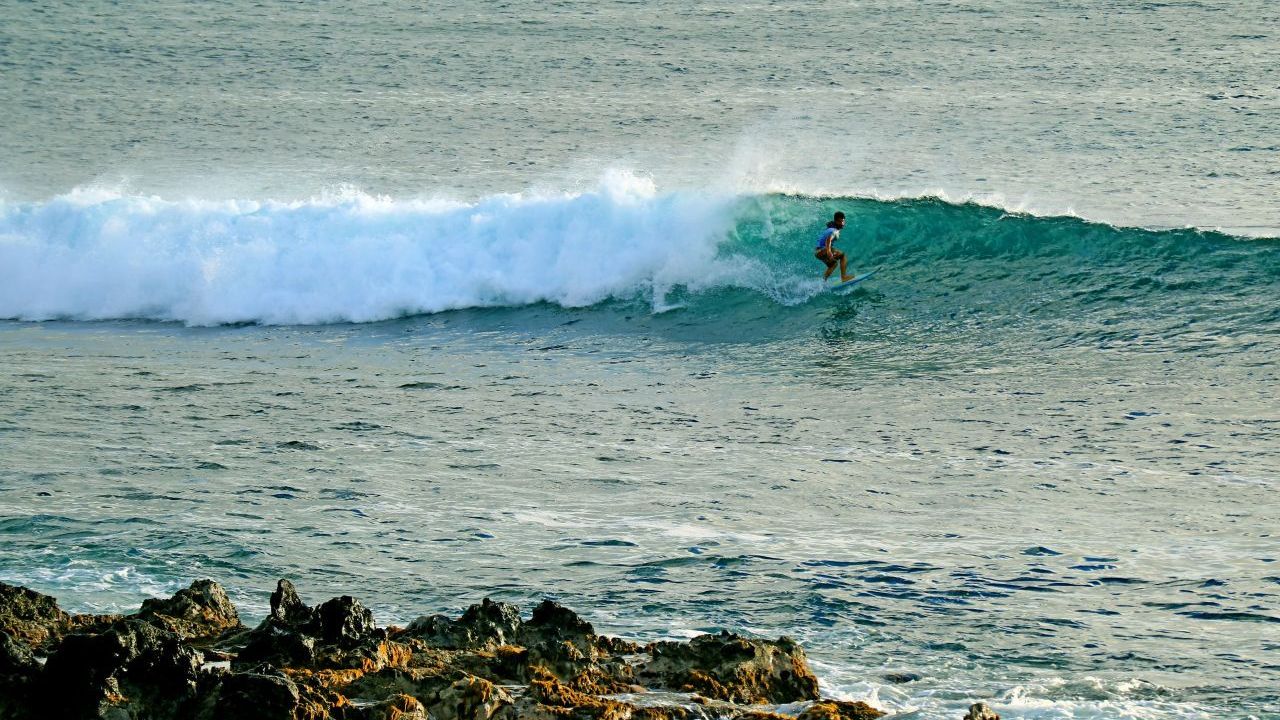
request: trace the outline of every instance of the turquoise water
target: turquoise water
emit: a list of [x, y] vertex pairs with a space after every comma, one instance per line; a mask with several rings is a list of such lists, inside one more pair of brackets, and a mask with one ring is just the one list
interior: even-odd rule
[[[438, 7], [233, 4], [0, 4], [0, 225], [0, 578], [55, 595], [70, 610], [128, 610], [207, 575], [224, 583], [249, 619], [262, 616], [276, 577], [292, 577], [307, 601], [355, 593], [384, 625], [494, 597], [526, 605], [552, 595], [612, 634], [659, 639], [723, 628], [802, 640], [829, 695], [868, 700], [906, 718], [956, 718], [978, 698], [1012, 718], [1280, 718], [1278, 559], [1280, 284], [1275, 13], [1258, 3], [801, 5], [525, 4]], [[882, 270], [849, 294], [824, 289], [810, 246], [835, 209], [849, 214], [841, 242], [855, 270]]]

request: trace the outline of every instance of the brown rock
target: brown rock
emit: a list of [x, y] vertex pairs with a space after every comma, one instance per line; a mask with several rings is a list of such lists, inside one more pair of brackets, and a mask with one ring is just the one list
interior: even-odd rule
[[32, 648], [39, 648], [52, 640], [57, 640], [68, 628], [71, 616], [59, 608], [55, 598], [35, 592], [27, 588], [0, 582], [0, 629], [6, 632], [16, 640]]
[[160, 720], [191, 717], [198, 703], [203, 656], [175, 635], [138, 619], [125, 619], [98, 635], [76, 634], [67, 636], [49, 658], [40, 677], [41, 695], [58, 698], [69, 717], [94, 717], [111, 712]]
[[521, 627], [520, 639], [526, 646], [553, 645], [567, 642], [585, 654], [591, 654], [595, 647], [595, 633], [591, 624], [583, 620], [572, 611], [548, 599], [539, 604], [533, 611], [531, 619]]
[[968, 713], [964, 716], [963, 720], [1000, 720], [1000, 716], [993, 711], [987, 704], [980, 702], [970, 706]]
[[219, 635], [225, 631], [242, 627], [237, 611], [224, 590], [218, 583], [206, 579], [196, 581], [167, 600], [155, 598], [146, 600], [135, 617], [155, 625], [184, 639], [210, 638]]
[[488, 720], [513, 704], [512, 698], [505, 690], [482, 678], [452, 669], [388, 668], [367, 675], [352, 683], [343, 690], [348, 697], [365, 701], [378, 701], [397, 695], [412, 696], [422, 703], [431, 717], [437, 720]]
[[[549, 673], [543, 672], [530, 683], [528, 698], [545, 707], [544, 711], [554, 716], [578, 718], [585, 720], [630, 720], [635, 709], [632, 705], [576, 691], [562, 684]], [[527, 712], [521, 712], [518, 716], [523, 717]]]
[[486, 598], [479, 604], [470, 606], [456, 621], [442, 615], [423, 616], [413, 621], [405, 631], [409, 635], [420, 639], [430, 646], [449, 649], [487, 649], [515, 643], [523, 624], [517, 606], [492, 601]]
[[359, 710], [359, 720], [427, 720], [431, 717], [424, 706], [414, 697], [407, 695], [397, 695]]
[[319, 637], [323, 642], [348, 647], [354, 647], [369, 639], [375, 628], [372, 613], [357, 600], [350, 596], [342, 596], [330, 600], [317, 607], [315, 613], [319, 622]]
[[275, 590], [270, 598], [271, 613], [269, 619], [276, 621], [280, 626], [304, 630], [312, 626], [315, 621], [315, 611], [304, 603], [299, 597], [293, 584], [288, 579], [280, 579]]
[[861, 701], [855, 702], [824, 700], [812, 705], [797, 716], [795, 720], [874, 720], [887, 714], [883, 711], [879, 710]]
[[386, 667], [404, 667], [412, 657], [412, 649], [406, 644], [390, 640], [386, 630], [376, 628], [371, 612], [352, 596], [335, 597], [315, 608], [308, 607], [299, 598], [291, 582], [281, 579], [271, 598], [271, 613], [253, 630], [222, 639], [226, 643], [243, 643], [232, 663], [233, 669], [240, 671], [254, 669], [266, 663], [276, 667], [313, 670], [355, 668], [371, 673]]
[[236, 673], [223, 679], [217, 700], [215, 718], [236, 718], [240, 720], [294, 720], [296, 711], [301, 706], [301, 694], [297, 685], [286, 675], [278, 671], [272, 670], [266, 672]]
[[818, 699], [818, 681], [808, 667], [804, 652], [794, 641], [784, 637], [776, 641], [752, 640], [722, 631], [719, 635], [701, 635], [686, 643], [662, 642], [651, 645], [649, 650], [652, 660], [643, 666], [640, 673], [642, 679], [652, 679], [671, 689], [697, 692], [712, 698], [741, 703], [783, 703]]
[[28, 698], [34, 681], [40, 671], [40, 666], [30, 648], [25, 644], [16, 640], [7, 632], [0, 630], [0, 718], [13, 718], [28, 705]]

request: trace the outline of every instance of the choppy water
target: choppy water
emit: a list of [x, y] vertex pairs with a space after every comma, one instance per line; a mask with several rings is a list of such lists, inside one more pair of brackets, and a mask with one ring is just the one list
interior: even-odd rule
[[[310, 602], [352, 592], [386, 624], [492, 597], [525, 604], [553, 595], [609, 633], [649, 639], [723, 628], [800, 638], [830, 693], [869, 700], [911, 718], [958, 718], [970, 700], [986, 698], [1007, 718], [1280, 718], [1279, 411], [1280, 247], [1276, 192], [1279, 83], [1274, 11], [1260, 3], [814, 5], [460, 4], [423, 11], [383, 6], [0, 4], [0, 303], [0, 578], [56, 595], [71, 610], [125, 610], [207, 575], [224, 583], [250, 618], [262, 615], [275, 578], [292, 577]], [[811, 240], [835, 208], [850, 215], [842, 243], [856, 268], [884, 267], [874, 279], [845, 296], [821, 289]]]

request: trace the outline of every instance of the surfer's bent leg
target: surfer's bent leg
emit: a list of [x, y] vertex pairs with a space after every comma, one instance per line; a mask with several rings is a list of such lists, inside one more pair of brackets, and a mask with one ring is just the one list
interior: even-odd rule
[[833, 272], [838, 263], [837, 256], [842, 258], [842, 254], [836, 253], [821, 248], [815, 253], [815, 257], [826, 265], [826, 271], [823, 276], [824, 281], [828, 279]]

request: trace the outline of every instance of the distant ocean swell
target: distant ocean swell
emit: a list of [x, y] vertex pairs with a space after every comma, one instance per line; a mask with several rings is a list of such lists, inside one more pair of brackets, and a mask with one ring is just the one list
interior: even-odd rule
[[[1137, 299], [1158, 308], [1182, 296], [1231, 287], [1237, 300], [1280, 286], [1280, 242], [1189, 230], [1152, 231], [1114, 227], [1066, 217], [1037, 217], [928, 198], [889, 201], [773, 194], [741, 195], [657, 192], [648, 181], [616, 174], [589, 192], [553, 195], [497, 195], [475, 202], [382, 199], [358, 194], [302, 202], [173, 200], [82, 191], [38, 203], [0, 203], [0, 319], [151, 319], [206, 325], [237, 323], [296, 324], [376, 321], [461, 308], [515, 306], [543, 302], [578, 308], [611, 300], [648, 302], [655, 311], [681, 305], [714, 303], [721, 291], [747, 291], [784, 307], [811, 301], [821, 292], [820, 266], [812, 257], [812, 240], [835, 208], [850, 215], [841, 245], [856, 268], [887, 266], [884, 278], [928, 304], [973, 288], [974, 281], [1014, 286], [1071, 288], [1072, 312], [1087, 311], [1091, 303]], [[1009, 302], [1030, 302], [1024, 290], [1013, 292]]]

